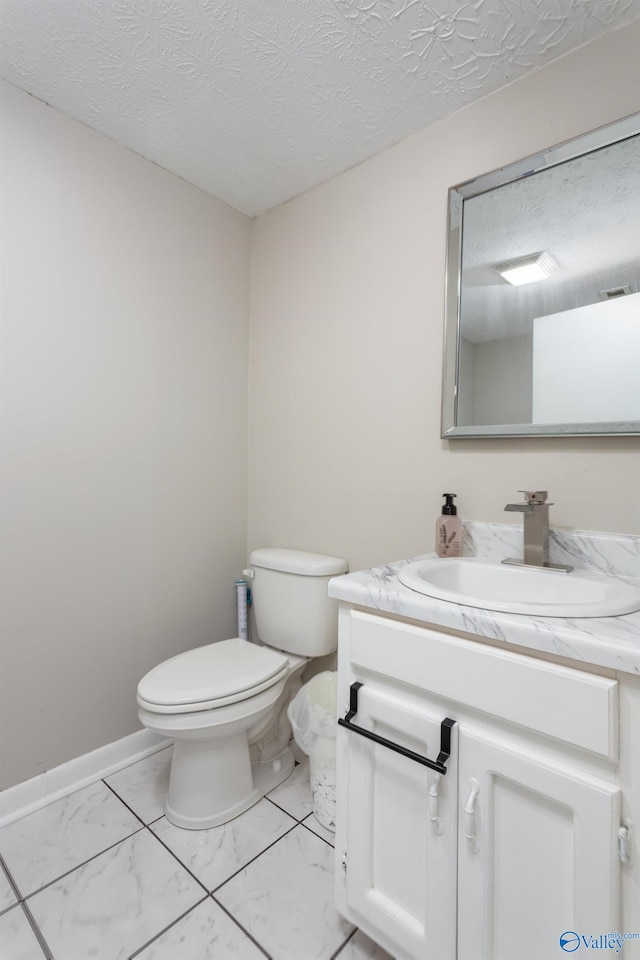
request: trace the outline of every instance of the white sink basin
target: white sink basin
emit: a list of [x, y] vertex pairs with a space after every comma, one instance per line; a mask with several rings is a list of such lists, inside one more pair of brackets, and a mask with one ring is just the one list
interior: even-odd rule
[[440, 600], [496, 611], [527, 615], [571, 618], [616, 616], [640, 610], [640, 590], [630, 584], [608, 576], [581, 571], [568, 573], [540, 568], [508, 565], [471, 558], [436, 559], [418, 560], [402, 568], [397, 575], [401, 583], [413, 590]]

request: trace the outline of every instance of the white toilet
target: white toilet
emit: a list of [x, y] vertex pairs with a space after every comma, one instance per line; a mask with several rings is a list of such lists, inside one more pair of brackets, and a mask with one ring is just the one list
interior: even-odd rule
[[289, 744], [291, 730], [286, 714], [287, 705], [301, 686], [301, 675], [309, 659], [331, 653], [337, 647], [337, 602], [327, 597], [328, 580], [348, 570], [344, 559], [279, 548], [253, 550], [250, 556], [250, 570], [245, 572], [251, 579], [259, 645], [237, 638], [209, 644], [181, 654], [158, 665], [139, 682], [137, 696], [140, 720], [145, 727], [175, 740], [165, 814], [174, 825], [191, 829], [207, 829], [233, 819], [284, 780], [293, 769], [294, 759]]

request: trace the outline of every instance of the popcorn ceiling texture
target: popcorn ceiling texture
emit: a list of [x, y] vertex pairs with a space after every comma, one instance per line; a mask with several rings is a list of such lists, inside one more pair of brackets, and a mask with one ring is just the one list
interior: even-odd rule
[[606, 32], [640, 17], [640, 0], [307, 0], [91, 0], [2, 0], [1, 74], [5, 79], [253, 216], [297, 195], [426, 126]]

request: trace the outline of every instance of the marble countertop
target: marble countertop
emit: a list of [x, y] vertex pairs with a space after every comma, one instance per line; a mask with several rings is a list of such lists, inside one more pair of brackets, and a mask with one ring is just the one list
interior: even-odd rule
[[411, 590], [399, 582], [397, 574], [401, 567], [418, 558], [412, 558], [333, 578], [329, 584], [329, 597], [363, 607], [507, 643], [534, 651], [554, 654], [585, 663], [640, 675], [640, 612], [618, 617], [584, 618], [552, 618], [500, 613], [437, 600]]

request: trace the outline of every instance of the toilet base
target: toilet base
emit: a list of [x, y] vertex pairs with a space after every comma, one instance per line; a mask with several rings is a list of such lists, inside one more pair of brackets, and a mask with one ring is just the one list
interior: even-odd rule
[[[250, 764], [246, 736], [240, 736], [241, 743], [235, 743], [235, 737], [225, 742], [230, 762], [226, 769], [219, 742], [211, 777], [203, 773], [212, 765], [206, 765], [199, 741], [175, 741], [169, 790], [165, 799], [164, 810], [167, 819], [177, 827], [194, 830], [210, 829], [230, 821], [258, 802], [267, 793], [283, 782], [293, 771], [295, 762], [292, 751], [288, 746], [274, 758]], [[244, 758], [242, 764], [237, 763], [240, 755]]]

